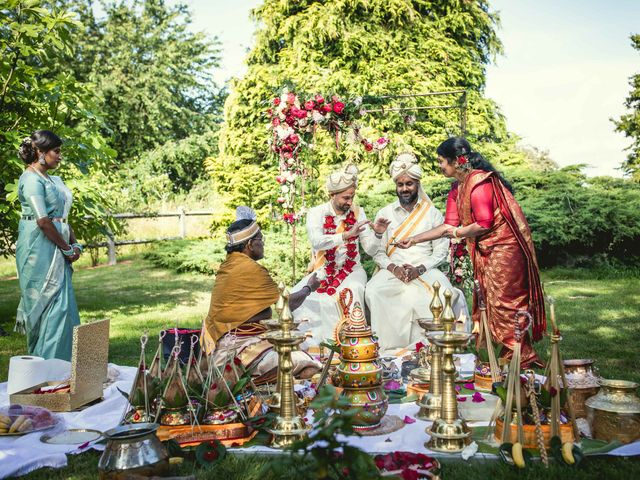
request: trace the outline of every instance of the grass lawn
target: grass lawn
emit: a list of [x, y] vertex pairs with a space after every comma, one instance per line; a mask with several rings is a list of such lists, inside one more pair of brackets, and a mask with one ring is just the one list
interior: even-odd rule
[[[183, 327], [198, 327], [208, 308], [212, 277], [190, 273], [179, 274], [155, 267], [135, 253], [116, 266], [92, 268], [82, 265], [75, 271], [74, 284], [82, 322], [105, 318], [111, 318], [110, 362], [133, 366], [139, 357], [139, 337], [146, 330], [153, 337], [162, 329], [176, 325]], [[546, 292], [556, 298], [558, 318], [564, 337], [562, 348], [564, 358], [595, 358], [603, 377], [640, 381], [638, 342], [640, 338], [640, 279], [634, 276], [621, 274], [611, 278], [599, 279], [589, 272], [554, 269], [543, 273]], [[526, 472], [516, 472], [496, 462], [449, 463], [444, 466], [444, 478], [564, 478], [568, 476], [587, 479], [640, 478], [640, 461], [632, 459], [589, 458], [581, 469], [571, 473], [558, 467], [546, 471], [536, 467]], [[0, 338], [0, 381], [6, 381], [9, 357], [26, 352], [25, 338], [12, 332], [19, 295], [19, 289], [10, 262], [0, 262], [0, 324], [10, 335]], [[227, 458], [211, 472], [198, 471], [198, 478], [253, 479], [270, 477], [258, 474], [262, 464], [273, 460], [263, 457]], [[97, 478], [97, 453], [70, 456], [70, 465], [65, 469], [34, 472], [26, 478], [68, 479]], [[190, 474], [193, 468], [190, 462], [175, 470], [182, 475]], [[544, 341], [538, 348], [543, 358], [548, 356], [548, 341]]]

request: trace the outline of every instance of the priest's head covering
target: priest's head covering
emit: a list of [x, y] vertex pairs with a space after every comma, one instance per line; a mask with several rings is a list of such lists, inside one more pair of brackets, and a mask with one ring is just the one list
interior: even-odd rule
[[406, 175], [414, 179], [419, 180], [422, 178], [422, 170], [418, 163], [417, 157], [412, 152], [401, 152], [391, 164], [389, 171], [391, 176], [394, 181], [401, 176]]
[[261, 231], [256, 220], [256, 214], [254, 210], [246, 206], [240, 206], [236, 208], [236, 220], [229, 227], [226, 232], [227, 240], [227, 246], [230, 247], [243, 243], [256, 236]]
[[328, 176], [326, 182], [326, 188], [329, 194], [339, 193], [353, 187], [357, 187], [357, 176], [359, 172], [357, 167], [352, 164], [348, 164], [345, 168], [335, 171]]

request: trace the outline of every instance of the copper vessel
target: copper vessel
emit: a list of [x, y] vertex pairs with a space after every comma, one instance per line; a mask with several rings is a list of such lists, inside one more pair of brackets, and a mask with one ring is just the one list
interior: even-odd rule
[[586, 400], [587, 416], [594, 438], [607, 441], [617, 440], [623, 443], [630, 443], [640, 438], [640, 398], [637, 394], [639, 384], [632, 381], [600, 379], [601, 390], [594, 396]]
[[566, 359], [563, 363], [569, 389], [569, 393], [573, 403], [574, 413], [576, 417], [587, 417], [587, 412], [585, 404], [587, 399], [598, 393], [600, 387], [598, 382], [600, 378], [597, 372], [597, 368], [594, 366], [595, 360], [591, 359]]

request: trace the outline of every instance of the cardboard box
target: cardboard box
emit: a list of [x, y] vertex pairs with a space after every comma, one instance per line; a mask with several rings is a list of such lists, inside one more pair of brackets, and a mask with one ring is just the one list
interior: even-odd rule
[[31, 393], [41, 387], [58, 384], [61, 382], [46, 382], [10, 395], [10, 402], [14, 404], [31, 405], [43, 407], [55, 412], [63, 412], [73, 410], [103, 397], [103, 383], [106, 378], [107, 372], [110, 320], [102, 320], [74, 327], [71, 366], [70, 391], [58, 393], [35, 394]]

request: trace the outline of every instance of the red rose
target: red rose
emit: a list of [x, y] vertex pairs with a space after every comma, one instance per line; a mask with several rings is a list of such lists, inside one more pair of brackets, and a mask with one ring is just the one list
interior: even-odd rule
[[299, 141], [299, 139], [298, 135], [294, 134], [291, 134], [288, 138], [289, 143], [296, 145]]
[[321, 111], [326, 114], [332, 111], [332, 106], [329, 102], [328, 104], [324, 104], [321, 108]]
[[336, 278], [335, 277], [331, 283], [331, 286], [337, 288], [340, 284], [341, 283], [339, 279]]
[[346, 245], [347, 252], [348, 251], [355, 251], [357, 249], [357, 245], [353, 243], [350, 243]]
[[336, 289], [332, 287], [328, 287], [326, 291], [327, 294], [331, 296], [336, 294]]
[[456, 160], [459, 165], [463, 165], [467, 163], [468, 160], [467, 159], [464, 155], [460, 155], [462, 156], [458, 156]]
[[318, 95], [315, 96], [315, 102], [320, 105], [324, 103], [325, 101], [323, 97], [323, 96], [318, 94]]
[[290, 126], [291, 126], [295, 125], [296, 121], [296, 119], [292, 116], [287, 116], [285, 120], [286, 123]]
[[308, 114], [306, 110], [299, 109], [295, 108], [292, 108], [292, 114], [295, 118], [302, 119], [306, 118]]
[[306, 110], [313, 110], [315, 106], [315, 102], [312, 100], [308, 100], [310, 101], [305, 102], [304, 106]]
[[270, 107], [267, 111], [267, 115], [270, 116], [272, 116], [273, 115], [273, 111]]
[[296, 99], [296, 95], [293, 92], [289, 92], [287, 95], [287, 102], [288, 104], [292, 104], [294, 103]]
[[333, 110], [336, 114], [340, 114], [339, 115], [343, 113], [345, 106], [345, 104], [341, 102], [337, 101], [333, 104]]
[[281, 99], [278, 97], [277, 97], [273, 99], [273, 103], [275, 106], [279, 106], [281, 102]]
[[421, 349], [425, 347], [425, 344], [422, 342], [417, 342], [415, 346], [416, 350], [416, 352], [420, 352]]
[[373, 144], [369, 143], [371, 142], [366, 142], [364, 146], [366, 151], [369, 152], [373, 150]]
[[322, 287], [320, 287], [316, 289], [316, 292], [320, 294], [326, 292], [326, 289]]
[[275, 127], [279, 126], [281, 122], [279, 118], [278, 119], [277, 117], [272, 119], [272, 125]]
[[203, 459], [208, 462], [212, 462], [218, 458], [218, 452], [214, 450], [210, 450], [212, 451], [208, 451], [203, 454]]
[[359, 252], [351, 251], [347, 251], [346, 254], [348, 257], [352, 259], [357, 257], [358, 253]]

